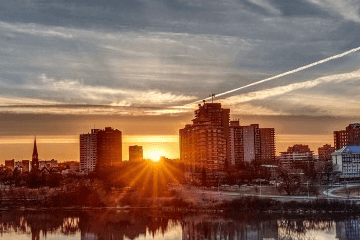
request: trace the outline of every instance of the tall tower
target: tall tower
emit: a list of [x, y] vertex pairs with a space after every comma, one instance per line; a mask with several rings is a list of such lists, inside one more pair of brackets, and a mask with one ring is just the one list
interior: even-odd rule
[[34, 146], [32, 155], [31, 170], [33, 172], [38, 171], [39, 169], [39, 165], [38, 154], [36, 142], [36, 138], [35, 136], [34, 142]]
[[229, 109], [223, 109], [220, 103], [205, 103], [202, 105], [198, 104], [199, 108], [195, 112], [195, 117], [192, 124], [185, 125], [185, 128], [179, 130], [180, 144], [180, 156], [181, 160], [185, 165], [185, 177], [188, 181], [205, 179], [208, 184], [216, 185], [224, 172], [229, 151], [228, 147], [229, 139]]
[[109, 127], [105, 127], [105, 129], [97, 132], [97, 156], [96, 169], [101, 171], [109, 168], [115, 167], [120, 165], [122, 161], [122, 133], [120, 130]]

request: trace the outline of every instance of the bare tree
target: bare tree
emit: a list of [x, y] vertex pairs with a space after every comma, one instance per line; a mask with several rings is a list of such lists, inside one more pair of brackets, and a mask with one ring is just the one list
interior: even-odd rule
[[280, 193], [284, 192], [288, 195], [294, 195], [300, 190], [302, 182], [300, 177], [297, 174], [291, 173], [285, 169], [281, 169], [281, 167], [278, 171], [278, 182], [277, 189]]

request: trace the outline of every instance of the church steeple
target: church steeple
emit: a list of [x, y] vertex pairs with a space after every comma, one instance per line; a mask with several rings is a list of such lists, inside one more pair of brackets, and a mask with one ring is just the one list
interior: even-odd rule
[[38, 155], [36, 143], [36, 138], [35, 136], [34, 142], [34, 146], [33, 151], [32, 158], [34, 161], [35, 158], [38, 159]]
[[35, 171], [39, 170], [38, 152], [37, 149], [36, 141], [36, 137], [35, 136], [34, 142], [34, 146], [32, 156], [32, 161], [31, 165], [32, 169], [31, 171]]

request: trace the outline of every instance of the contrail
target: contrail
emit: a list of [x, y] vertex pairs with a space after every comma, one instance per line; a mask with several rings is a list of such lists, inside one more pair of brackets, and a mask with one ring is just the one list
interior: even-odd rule
[[[291, 74], [307, 69], [326, 62], [343, 57], [349, 54], [356, 52], [360, 50], [360, 46], [347, 51], [340, 54], [335, 55], [316, 62], [297, 68], [281, 74], [252, 83], [235, 89], [231, 90], [218, 94], [216, 94], [216, 97], [222, 96], [230, 93], [256, 85], [269, 81], [285, 76]], [[190, 104], [195, 104], [201, 102], [203, 99], [194, 102]], [[213, 98], [211, 97], [207, 97], [209, 98], [205, 98], [204, 100], [208, 100]], [[188, 104], [186, 104], [186, 105], [190, 105]]]

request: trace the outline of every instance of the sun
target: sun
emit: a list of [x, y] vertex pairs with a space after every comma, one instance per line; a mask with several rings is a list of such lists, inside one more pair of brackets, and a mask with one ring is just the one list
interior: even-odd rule
[[155, 162], [161, 161], [160, 160], [161, 155], [162, 157], [163, 152], [160, 150], [152, 150], [152, 152], [151, 150], [149, 154], [148, 154], [151, 160]]

